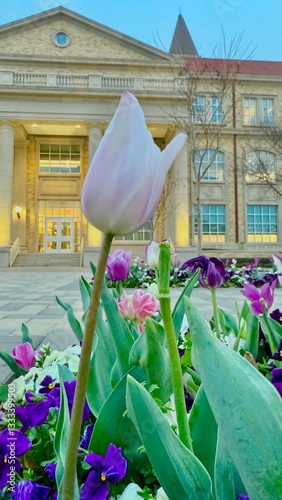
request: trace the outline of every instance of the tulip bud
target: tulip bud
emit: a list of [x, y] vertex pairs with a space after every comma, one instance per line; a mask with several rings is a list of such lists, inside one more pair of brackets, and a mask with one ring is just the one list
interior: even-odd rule
[[154, 269], [159, 267], [159, 256], [160, 252], [159, 243], [156, 241], [151, 241], [149, 245], [147, 245], [146, 250], [146, 260], [149, 267]]
[[27, 371], [35, 364], [35, 352], [32, 346], [29, 342], [25, 342], [25, 343], [20, 344], [14, 348], [12, 352], [12, 356], [18, 365], [22, 368]]
[[130, 270], [130, 265], [131, 251], [127, 252], [120, 250], [116, 250], [113, 254], [108, 256], [106, 267], [108, 276], [111, 281], [124, 281], [128, 277]]
[[83, 186], [81, 203], [84, 214], [90, 223], [103, 232], [115, 235], [125, 235], [136, 231], [153, 217], [162, 192], [167, 171], [187, 139], [186, 134], [179, 133], [163, 151], [158, 148], [146, 126], [144, 115], [138, 102], [132, 94], [125, 92], [122, 96], [116, 112], [99, 145], [92, 161]]

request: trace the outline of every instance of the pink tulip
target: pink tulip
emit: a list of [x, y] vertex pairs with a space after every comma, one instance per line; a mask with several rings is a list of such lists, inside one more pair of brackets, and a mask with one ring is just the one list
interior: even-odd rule
[[133, 321], [137, 322], [140, 334], [143, 331], [145, 319], [154, 315], [158, 312], [160, 308], [160, 304], [156, 297], [150, 294], [146, 293], [141, 290], [135, 290], [135, 292], [130, 296], [125, 293], [121, 297], [120, 301], [117, 303], [119, 310], [124, 317]]
[[144, 115], [136, 98], [126, 91], [122, 96], [117, 110], [99, 145], [92, 161], [83, 186], [82, 195], [82, 209], [89, 222], [103, 232], [115, 235], [122, 235], [134, 232], [144, 225], [154, 214], [162, 192], [167, 172], [188, 137], [182, 133], [178, 134], [163, 151], [156, 146], [151, 135], [146, 126]]
[[35, 365], [35, 354], [36, 354], [32, 346], [29, 342], [25, 342], [25, 343], [20, 344], [14, 348], [12, 352], [12, 356], [18, 365], [22, 368], [27, 371], [32, 367]]

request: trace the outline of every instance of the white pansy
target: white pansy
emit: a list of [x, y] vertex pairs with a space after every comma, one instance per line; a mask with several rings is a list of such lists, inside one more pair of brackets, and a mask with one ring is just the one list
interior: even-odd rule
[[[142, 490], [139, 485], [138, 485], [134, 483], [129, 483], [121, 495], [118, 496], [118, 499], [121, 500], [139, 500], [142, 498], [138, 494], [137, 492], [143, 491]], [[114, 500], [113, 496], [112, 498], [111, 496], [109, 500]]]
[[169, 498], [164, 491], [163, 488], [161, 488], [157, 490], [156, 500], [169, 500]]

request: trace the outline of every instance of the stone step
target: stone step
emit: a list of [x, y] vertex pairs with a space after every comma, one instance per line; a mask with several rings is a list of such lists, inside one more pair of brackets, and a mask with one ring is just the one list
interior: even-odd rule
[[34, 253], [32, 254], [18, 254], [13, 264], [13, 267], [58, 267], [62, 266], [71, 267], [80, 267], [80, 253], [66, 254], [44, 254]]

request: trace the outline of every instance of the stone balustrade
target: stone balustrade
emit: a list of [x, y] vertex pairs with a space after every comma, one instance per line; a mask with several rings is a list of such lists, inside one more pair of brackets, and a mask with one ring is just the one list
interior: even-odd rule
[[179, 84], [178, 79], [170, 78], [155, 78], [116, 76], [105, 76], [98, 74], [57, 74], [5, 71], [0, 71], [0, 87], [6, 86], [21, 87], [42, 87], [65, 88], [101, 89], [124, 90], [144, 90], [168, 92], [174, 91], [179, 88]]

